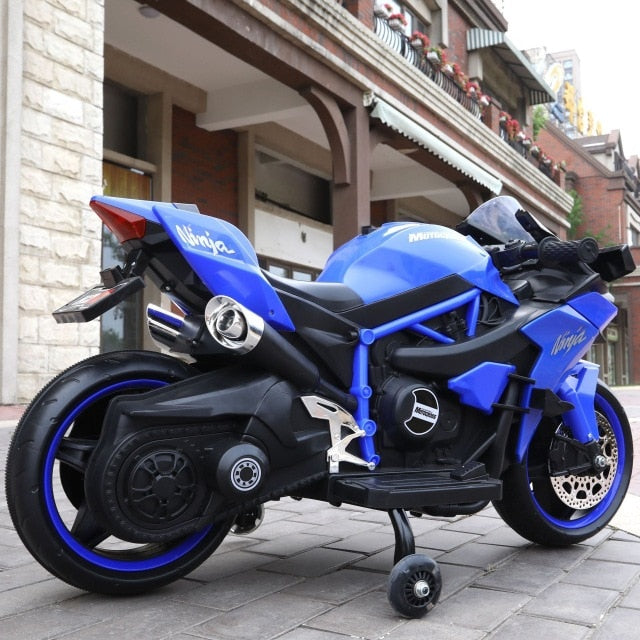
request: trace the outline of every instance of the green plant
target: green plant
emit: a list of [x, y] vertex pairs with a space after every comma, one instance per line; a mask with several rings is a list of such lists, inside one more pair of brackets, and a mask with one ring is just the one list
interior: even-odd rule
[[575, 239], [577, 234], [578, 229], [582, 223], [584, 216], [582, 198], [574, 188], [568, 192], [573, 200], [573, 205], [567, 216], [570, 226], [568, 232], [569, 239]]
[[546, 108], [541, 105], [537, 105], [533, 110], [532, 118], [533, 140], [537, 140], [540, 131], [545, 127], [548, 117], [548, 113]]

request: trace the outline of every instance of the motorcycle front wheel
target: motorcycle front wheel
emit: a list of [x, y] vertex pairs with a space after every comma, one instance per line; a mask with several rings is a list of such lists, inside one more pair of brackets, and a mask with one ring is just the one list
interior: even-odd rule
[[631, 429], [623, 408], [606, 386], [599, 382], [594, 400], [596, 419], [599, 432], [599, 443], [607, 464], [602, 473], [553, 477], [549, 474], [549, 460], [561, 437], [571, 435], [561, 421], [546, 418], [542, 420], [521, 463], [512, 465], [503, 476], [503, 499], [493, 504], [506, 523], [522, 536], [535, 543], [552, 546], [563, 546], [578, 543], [594, 535], [608, 524], [620, 506], [629, 485], [633, 460], [633, 445]]
[[84, 489], [84, 471], [103, 427], [103, 419], [110, 401], [118, 395], [142, 393], [196, 375], [195, 370], [173, 358], [152, 352], [130, 351], [99, 355], [81, 362], [60, 374], [41, 390], [26, 410], [15, 431], [9, 450], [6, 469], [6, 496], [13, 523], [27, 549], [49, 572], [70, 584], [85, 590], [108, 594], [129, 594], [140, 593], [171, 582], [191, 571], [212, 554], [226, 536], [232, 522], [209, 527], [166, 544], [132, 544], [116, 538], [103, 528], [93, 516], [87, 504]]

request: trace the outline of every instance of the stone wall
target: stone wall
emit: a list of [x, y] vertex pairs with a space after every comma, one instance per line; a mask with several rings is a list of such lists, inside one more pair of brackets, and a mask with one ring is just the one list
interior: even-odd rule
[[53, 310], [98, 281], [101, 255], [101, 222], [88, 206], [89, 198], [102, 190], [102, 105], [104, 0], [24, 0], [21, 150], [20, 174], [21, 182], [19, 220], [19, 282], [18, 297], [19, 335], [16, 402], [27, 401], [53, 375], [78, 360], [98, 352], [99, 323], [57, 325], [50, 314]]

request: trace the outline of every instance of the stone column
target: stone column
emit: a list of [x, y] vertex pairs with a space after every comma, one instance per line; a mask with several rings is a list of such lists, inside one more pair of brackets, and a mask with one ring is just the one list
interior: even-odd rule
[[101, 222], [88, 207], [90, 196], [102, 191], [103, 119], [102, 111], [104, 0], [72, 0], [52, 3], [44, 0], [24, 0], [22, 103], [19, 212], [19, 341], [17, 365], [18, 401], [27, 401], [51, 377], [77, 360], [97, 353], [99, 345], [99, 323], [57, 325], [50, 314], [54, 309], [97, 282], [101, 258]]
[[18, 354], [18, 271], [19, 239], [18, 227], [20, 195], [20, 122], [22, 83], [23, 1], [0, 3], [0, 404], [11, 404], [16, 402], [17, 396], [16, 374]]

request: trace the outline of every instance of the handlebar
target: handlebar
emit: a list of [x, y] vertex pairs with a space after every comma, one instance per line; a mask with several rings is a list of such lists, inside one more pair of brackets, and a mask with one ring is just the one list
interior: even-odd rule
[[599, 249], [597, 241], [593, 238], [589, 237], [580, 240], [570, 241], [563, 241], [550, 236], [542, 239], [538, 245], [538, 259], [545, 266], [555, 266], [559, 264], [568, 264], [582, 262], [589, 264], [594, 262], [597, 258], [599, 253]]
[[598, 242], [593, 238], [589, 237], [580, 240], [568, 241], [560, 240], [553, 236], [543, 237], [540, 242], [525, 242], [521, 241], [510, 243], [500, 250], [491, 251], [494, 263], [499, 268], [516, 266], [530, 260], [538, 260], [543, 266], [552, 267], [562, 264], [575, 264], [579, 262], [591, 264], [598, 258], [599, 252]]

